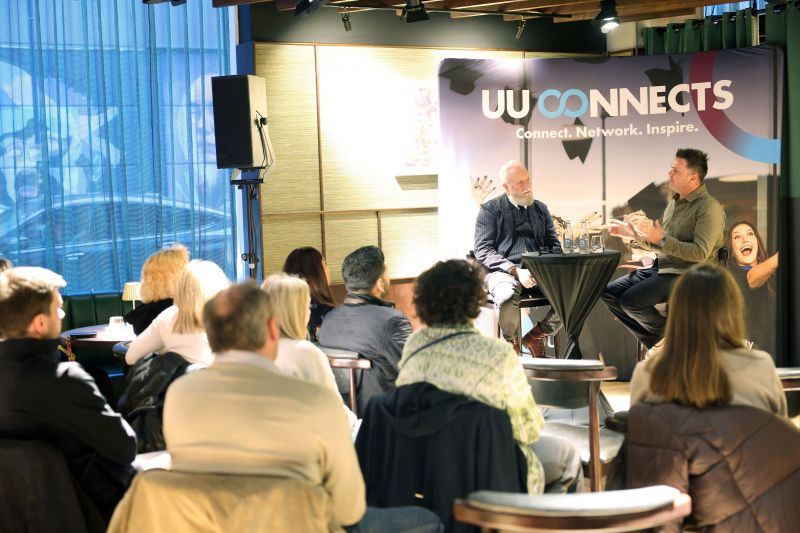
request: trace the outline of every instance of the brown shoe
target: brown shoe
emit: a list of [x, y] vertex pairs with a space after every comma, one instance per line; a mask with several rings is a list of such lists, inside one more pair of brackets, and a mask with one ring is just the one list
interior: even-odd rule
[[545, 346], [547, 335], [543, 332], [538, 324], [522, 338], [522, 343], [531, 353], [532, 357], [545, 357]]

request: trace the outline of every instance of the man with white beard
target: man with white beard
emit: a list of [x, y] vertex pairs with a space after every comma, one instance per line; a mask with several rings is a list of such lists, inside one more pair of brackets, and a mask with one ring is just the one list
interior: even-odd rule
[[[545, 204], [533, 198], [529, 173], [523, 164], [518, 161], [510, 160], [499, 169], [499, 178], [505, 193], [483, 204], [477, 216], [474, 241], [474, 256], [490, 271], [486, 277], [486, 283], [495, 305], [499, 307], [499, 324], [504, 338], [518, 349], [520, 341], [517, 337], [520, 322], [519, 303], [522, 292], [537, 296], [543, 295], [528, 271], [521, 266], [521, 254], [527, 251], [539, 251], [543, 246], [552, 249], [560, 246], [551, 215]], [[546, 317], [520, 340], [536, 357], [544, 356], [545, 337], [555, 334], [561, 326], [561, 320], [552, 308]]]

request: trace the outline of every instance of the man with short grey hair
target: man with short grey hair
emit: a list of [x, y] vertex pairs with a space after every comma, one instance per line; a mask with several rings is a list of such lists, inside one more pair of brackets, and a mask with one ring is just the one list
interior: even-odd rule
[[0, 273], [0, 335], [4, 340], [0, 341], [0, 434], [5, 438], [26, 440], [39, 439], [50, 442], [63, 453], [75, 479], [105, 520], [109, 520], [112, 512], [131, 481], [134, 471], [131, 465], [137, 450], [135, 433], [124, 419], [110, 407], [91, 376], [76, 362], [60, 362], [58, 349], [63, 313], [59, 290], [67, 284], [61, 276], [47, 269], [36, 267], [17, 267]]
[[365, 246], [354, 251], [345, 258], [342, 267], [342, 273], [348, 293], [343, 303], [327, 313], [319, 332], [319, 341], [322, 346], [353, 351], [372, 362], [373, 368], [364, 372], [359, 387], [359, 411], [363, 412], [368, 402], [373, 396], [394, 390], [398, 371], [398, 364], [406, 341], [412, 330], [409, 320], [403, 313], [395, 309], [393, 304], [383, 299], [388, 292], [390, 281], [387, 274], [383, 252], [375, 246]]

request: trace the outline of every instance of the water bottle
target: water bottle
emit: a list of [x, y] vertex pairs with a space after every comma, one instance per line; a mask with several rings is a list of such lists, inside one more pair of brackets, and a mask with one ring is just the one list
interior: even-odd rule
[[574, 252], [573, 233], [570, 221], [566, 220], [564, 224], [563, 235], [563, 243], [562, 248], [564, 254], [569, 254]]
[[584, 221], [581, 225], [580, 230], [578, 241], [578, 250], [580, 254], [588, 254], [590, 250], [588, 225]]

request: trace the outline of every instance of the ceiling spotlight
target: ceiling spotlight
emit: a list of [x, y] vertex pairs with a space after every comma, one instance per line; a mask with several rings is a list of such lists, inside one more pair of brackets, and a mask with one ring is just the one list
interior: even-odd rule
[[349, 13], [346, 9], [342, 14], [342, 21], [345, 31], [348, 32], [352, 30], [351, 18], [350, 17]]
[[616, 7], [616, 0], [601, 0], [600, 10], [595, 20], [599, 22], [602, 33], [608, 33], [620, 25]]
[[520, 40], [524, 34], [526, 23], [525, 18], [521, 19], [518, 25], [515, 37], [516, 40]]
[[406, 23], [411, 23], [430, 19], [429, 18], [428, 14], [421, 0], [409, 0], [403, 10], [403, 14], [406, 18]]
[[319, 9], [324, 5], [328, 3], [328, 0], [300, 0], [297, 4], [295, 10], [295, 16], [307, 16], [315, 12]]

